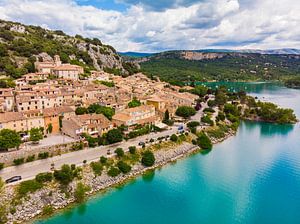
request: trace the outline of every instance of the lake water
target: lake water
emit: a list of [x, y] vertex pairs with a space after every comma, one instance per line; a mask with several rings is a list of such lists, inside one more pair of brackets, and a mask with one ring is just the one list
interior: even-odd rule
[[[283, 224], [300, 224], [300, 124], [294, 126], [288, 125], [275, 125], [263, 123], [242, 122], [238, 131], [237, 135], [215, 146], [211, 152], [205, 155], [197, 154], [178, 161], [128, 183], [122, 187], [108, 191], [91, 199], [84, 204], [71, 209], [46, 220], [39, 221], [36, 223], [54, 224], [69, 223], [76, 224], [87, 223], [91, 224], [120, 223], [145, 224], [152, 223], [163, 224], [167, 223], [228, 224], [242, 223]], [[261, 99], [271, 101], [285, 107], [289, 107], [294, 109], [300, 119], [300, 90], [289, 89], [270, 83], [255, 83], [249, 84], [239, 83], [234, 85], [236, 89], [245, 89]]]

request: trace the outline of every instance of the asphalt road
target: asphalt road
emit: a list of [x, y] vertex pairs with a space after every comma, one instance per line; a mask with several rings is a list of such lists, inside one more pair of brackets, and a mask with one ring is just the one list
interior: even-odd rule
[[149, 141], [151, 138], [155, 139], [161, 137], [169, 135], [169, 136], [177, 132], [178, 128], [177, 126], [172, 126], [171, 130], [167, 130], [162, 132], [155, 133], [151, 133], [148, 135], [137, 137], [137, 138], [107, 146], [101, 146], [94, 148], [90, 148], [79, 151], [72, 152], [68, 153], [42, 160], [39, 160], [17, 166], [13, 166], [5, 168], [0, 171], [0, 175], [4, 181], [5, 180], [14, 176], [22, 176], [22, 181], [32, 179], [38, 174], [44, 172], [49, 172], [52, 164], [54, 164], [55, 168], [60, 168], [64, 164], [74, 164], [78, 166], [82, 165], [85, 159], [87, 163], [98, 160], [102, 156], [106, 156], [109, 149], [112, 154], [109, 156], [113, 156], [113, 153], [116, 148], [120, 147], [124, 149], [124, 151], [128, 150], [128, 146], [138, 146], [139, 142], [145, 142], [147, 138]]

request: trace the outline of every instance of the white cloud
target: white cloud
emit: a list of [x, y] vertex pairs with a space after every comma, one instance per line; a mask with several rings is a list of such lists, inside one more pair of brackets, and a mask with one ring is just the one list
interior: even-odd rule
[[[36, 0], [0, 0], [0, 18], [30, 24], [38, 25], [52, 29], [60, 29], [71, 35], [78, 34], [90, 37], [98, 37], [104, 42], [111, 44], [119, 51], [154, 51], [170, 49], [196, 49], [213, 47], [224, 48], [276, 48], [287, 47], [300, 48], [300, 2], [296, 0], [283, 0], [279, 1], [269, 0], [211, 0], [195, 1], [191, 0], [173, 1], [170, 6], [157, 3], [148, 8], [144, 4], [156, 1], [146, 1], [142, 4], [132, 5], [124, 12], [109, 10], [103, 10], [90, 6], [80, 6], [71, 0], [50, 0], [46, 1]], [[160, 6], [162, 10], [157, 10]]]

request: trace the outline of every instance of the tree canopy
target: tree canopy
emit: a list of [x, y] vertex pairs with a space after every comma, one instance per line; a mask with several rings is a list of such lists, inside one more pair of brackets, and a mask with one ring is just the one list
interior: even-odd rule
[[196, 110], [192, 107], [186, 106], [182, 106], [178, 107], [176, 111], [176, 115], [182, 117], [186, 119], [196, 114]]
[[0, 132], [0, 151], [5, 151], [11, 148], [17, 148], [20, 146], [21, 142], [21, 138], [17, 132], [9, 129], [2, 129]]

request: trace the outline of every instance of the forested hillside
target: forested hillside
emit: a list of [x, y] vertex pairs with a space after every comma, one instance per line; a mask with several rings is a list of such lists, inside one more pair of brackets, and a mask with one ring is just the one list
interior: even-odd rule
[[220, 52], [201, 52], [198, 56], [196, 52], [178, 51], [171, 51], [158, 54], [148, 57], [145, 61], [141, 63], [141, 70], [150, 76], [159, 76], [162, 80], [178, 84], [182, 84], [187, 81], [196, 81], [217, 80], [222, 81], [226, 80], [235, 81], [241, 80], [245, 81], [250, 80], [273, 80], [284, 79], [293, 76], [300, 75], [300, 55], [283, 55], [261, 54], [246, 53]]
[[85, 68], [85, 72], [88, 73], [92, 69], [102, 69], [108, 72], [116, 74], [129, 75], [136, 71], [136, 67], [131, 63], [124, 62], [122, 58], [112, 46], [106, 45], [96, 38], [91, 39], [77, 35], [74, 37], [67, 35], [62, 31], [55, 31], [47, 30], [37, 26], [27, 26], [17, 23], [0, 20], [0, 74], [14, 79], [20, 77], [28, 72], [34, 72], [34, 61], [52, 58], [55, 54], [59, 55], [63, 63], [68, 63], [81, 65]]

